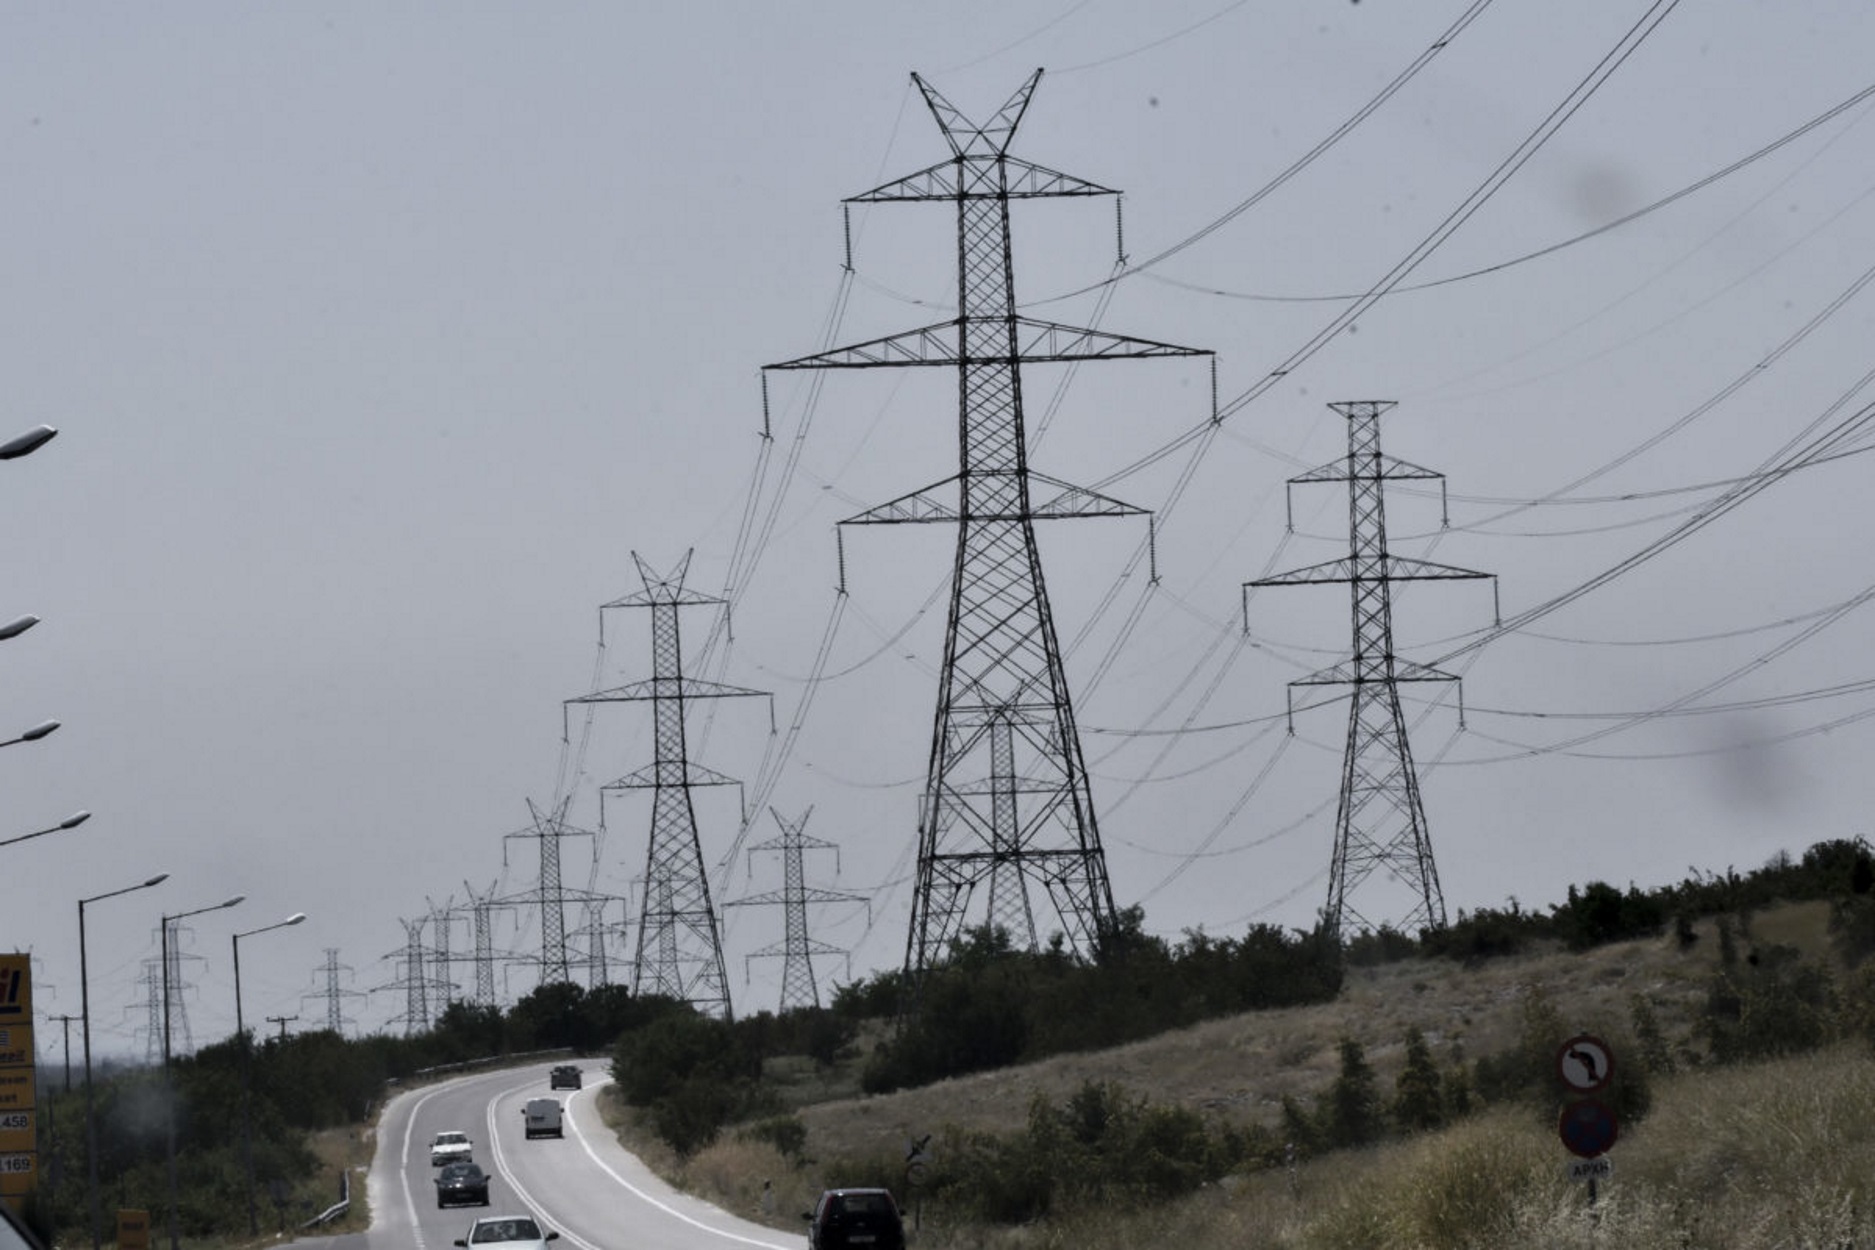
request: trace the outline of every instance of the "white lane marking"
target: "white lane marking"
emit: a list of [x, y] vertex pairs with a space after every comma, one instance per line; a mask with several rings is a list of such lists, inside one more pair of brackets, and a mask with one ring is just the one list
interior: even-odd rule
[[[501, 1099], [526, 1088], [539, 1079], [537, 1075], [525, 1083], [496, 1093], [488, 1102], [485, 1113], [486, 1124], [494, 1162], [497, 1169], [537, 1218], [543, 1206], [526, 1188], [508, 1165], [497, 1131], [496, 1109]], [[570, 1241], [585, 1250], [600, 1249], [563, 1226], [559, 1230], [563, 1240]]]
[[696, 1228], [715, 1236], [768, 1250], [800, 1250], [797, 1243], [782, 1244], [760, 1240], [710, 1226], [674, 1208], [631, 1183], [598, 1155], [576, 1122], [569, 1116], [566, 1121], [572, 1124], [574, 1135], [589, 1157], [621, 1186], [643, 1201]]

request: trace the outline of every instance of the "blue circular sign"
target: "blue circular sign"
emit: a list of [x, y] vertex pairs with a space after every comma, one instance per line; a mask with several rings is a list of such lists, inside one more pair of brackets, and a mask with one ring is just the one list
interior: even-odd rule
[[1561, 1113], [1558, 1129], [1562, 1142], [1571, 1153], [1584, 1158], [1594, 1158], [1606, 1152], [1616, 1141], [1618, 1134], [1618, 1121], [1612, 1109], [1596, 1099], [1585, 1099], [1566, 1106]]

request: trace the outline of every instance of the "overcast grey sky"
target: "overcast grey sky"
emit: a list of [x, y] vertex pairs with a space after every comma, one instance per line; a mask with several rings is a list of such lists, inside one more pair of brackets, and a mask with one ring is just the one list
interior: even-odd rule
[[[955, 377], [936, 369], [773, 379], [774, 446], [755, 512], [761, 558], [731, 570], [762, 445], [761, 365], [949, 317], [955, 223], [944, 205], [856, 209], [847, 295], [840, 200], [948, 155], [908, 76], [919, 71], [968, 114], [987, 117], [1037, 65], [1047, 69], [1012, 152], [1123, 192], [1129, 275], [1112, 285], [1116, 219], [1108, 201], [1026, 202], [1014, 217], [1018, 296], [1035, 316], [1217, 350], [1221, 398], [1249, 391], [1436, 231], [1650, 9], [1642, 0], [1494, 0], [1389, 101], [1277, 192], [1162, 262], [1143, 263], [1217, 222], [1356, 113], [1472, 6], [1422, 0], [1067, 0], [1019, 5], [10, 5], [0, 15], [1, 435], [45, 421], [62, 433], [39, 454], [0, 466], [0, 618], [33, 611], [45, 623], [0, 648], [1, 724], [64, 720], [53, 738], [0, 751], [10, 833], [91, 808], [89, 825], [5, 850], [5, 942], [37, 955], [41, 1016], [79, 1010], [76, 899], [169, 871], [167, 884], [90, 911], [93, 1022], [101, 1051], [143, 1054], [140, 976], [160, 915], [246, 893], [244, 906], [193, 922], [190, 1017], [197, 1043], [232, 1029], [229, 935], [306, 910], [307, 924], [242, 943], [246, 1014], [322, 1018], [315, 970], [334, 947], [358, 991], [392, 982], [405, 919], [474, 889], [525, 892], [535, 879], [526, 802], [568, 799], [575, 824], [600, 827], [598, 787], [650, 761], [648, 705], [563, 717], [562, 699], [651, 674], [643, 615], [595, 610], [639, 587], [631, 552], [664, 570], [693, 548], [691, 587], [735, 596], [734, 643], [709, 654], [711, 677], [775, 692], [774, 705], [722, 705], [692, 727], [695, 754], [842, 850], [808, 862], [811, 882], [873, 899], [814, 911], [817, 938], [852, 950], [855, 975], [901, 961], [953, 535], [934, 525], [849, 532], [847, 605], [810, 704], [805, 684], [836, 603], [835, 521], [955, 472]], [[1143, 902], [1153, 932], [1309, 924], [1325, 894], [1346, 704], [1283, 720], [1287, 683], [1348, 649], [1345, 587], [1256, 593], [1243, 646], [1241, 582], [1346, 550], [1345, 493], [1304, 487], [1286, 536], [1284, 479], [1346, 450], [1336, 399], [1391, 399], [1386, 450], [1448, 475], [1451, 529], [1424, 491], [1388, 496], [1395, 551], [1497, 573], [1506, 617], [1546, 603], [1641, 551], [1819, 422], [1868, 370], [1875, 295], [1861, 292], [1777, 354], [1875, 262], [1875, 136], [1864, 104], [1671, 206], [1546, 256], [1415, 291], [1565, 242], [1717, 172], [1870, 86], [1875, 10], [1850, 0], [1718, 0], [1679, 6], [1534, 156], [1391, 295], [1230, 418], [1195, 465], [1187, 449], [1117, 478], [1209, 414], [1203, 361], [1108, 363], [1026, 376], [1037, 469], [1161, 511], [1156, 590], [1136, 574], [1103, 606], [1146, 530], [1132, 519], [1047, 526], [1043, 546], [1118, 902]], [[1666, 552], [1519, 630], [1460, 655], [1468, 718], [1409, 690], [1431, 835], [1450, 908], [1548, 903], [1592, 877], [1649, 886], [1866, 831], [1869, 612], [1818, 615], [1869, 589], [1862, 457], [1853, 453], [1781, 478]], [[1473, 642], [1492, 619], [1489, 589], [1461, 582], [1404, 588], [1395, 615], [1401, 654], [1429, 663]], [[623, 895], [642, 872], [648, 804], [609, 797], [598, 844], [567, 843], [566, 879]], [[720, 899], [779, 887], [779, 864], [737, 855], [737, 797], [720, 790], [697, 799]], [[777, 908], [731, 911], [727, 950], [738, 1009], [773, 1006], [781, 962], [743, 959], [782, 936]], [[345, 1004], [364, 1028], [383, 1027], [405, 1003], [382, 992]], [[537, 913], [507, 918], [498, 946], [537, 949]], [[778, 831], [758, 812], [744, 846]]]

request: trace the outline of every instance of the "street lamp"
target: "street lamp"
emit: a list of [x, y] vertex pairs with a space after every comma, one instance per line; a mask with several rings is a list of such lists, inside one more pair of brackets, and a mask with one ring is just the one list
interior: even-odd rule
[[302, 923], [307, 917], [301, 912], [274, 924], [232, 935], [233, 968], [237, 1022], [237, 1043], [241, 1048], [243, 1060], [243, 1148], [247, 1203], [250, 1220], [250, 1235], [258, 1236], [258, 1220], [255, 1196], [255, 1174], [252, 1151], [251, 1114], [251, 1045], [245, 1033], [242, 1011], [239, 951], [239, 941], [243, 938]]
[[168, 878], [165, 872], [133, 886], [78, 900], [78, 909], [81, 964], [81, 1008], [84, 1060], [86, 1147], [88, 1181], [87, 1204], [93, 1250], [100, 1250], [101, 1243], [96, 1138], [93, 1104], [92, 1068], [88, 1005], [88, 975], [85, 934], [85, 909], [87, 905], [123, 894], [156, 886]]
[[0, 444], [0, 460], [8, 460], [25, 456], [37, 450], [56, 436], [57, 430], [53, 427], [42, 424], [26, 431]]
[[74, 828], [88, 820], [91, 816], [90, 811], [82, 809], [51, 827], [0, 841], [0, 847], [44, 836], [53, 833]]
[[163, 968], [162, 994], [164, 1015], [163, 1026], [163, 1062], [166, 1099], [166, 1145], [168, 1184], [167, 1224], [171, 1250], [179, 1250], [178, 1218], [178, 1187], [175, 1133], [175, 1088], [170, 1069], [171, 1055], [171, 1025], [169, 933], [174, 922], [212, 911], [234, 907], [244, 901], [245, 895], [236, 895], [220, 903], [161, 917], [160, 950]]
[[15, 737], [4, 741], [0, 741], [0, 747], [13, 745], [24, 742], [36, 741], [48, 736], [60, 727], [61, 722], [54, 720], [47, 720], [24, 731]]

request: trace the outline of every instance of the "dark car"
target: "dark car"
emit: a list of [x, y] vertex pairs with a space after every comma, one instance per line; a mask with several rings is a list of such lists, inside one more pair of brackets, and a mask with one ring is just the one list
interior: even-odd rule
[[550, 1088], [555, 1089], [565, 1088], [578, 1089], [582, 1088], [582, 1070], [576, 1065], [560, 1065], [553, 1068], [550, 1075]]
[[457, 1204], [476, 1204], [485, 1206], [489, 1204], [489, 1180], [483, 1170], [475, 1162], [457, 1162], [444, 1165], [435, 1182], [439, 1209]]
[[866, 1250], [904, 1250], [905, 1236], [899, 1209], [890, 1191], [879, 1188], [828, 1189], [821, 1194], [814, 1211], [804, 1216], [809, 1222], [809, 1245], [812, 1250], [848, 1250], [862, 1247]]

